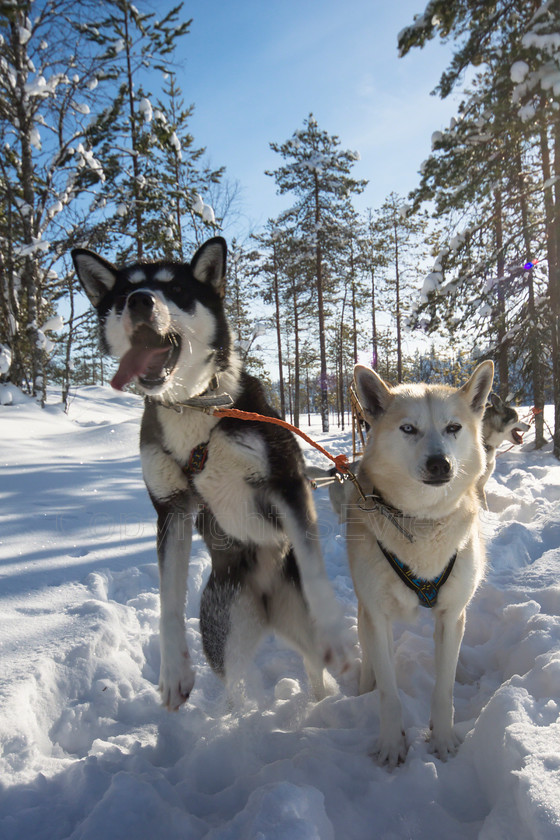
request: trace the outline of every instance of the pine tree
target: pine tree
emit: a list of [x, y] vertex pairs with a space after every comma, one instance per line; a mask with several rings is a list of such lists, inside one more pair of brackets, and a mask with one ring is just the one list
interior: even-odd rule
[[313, 279], [313, 265], [304, 243], [293, 232], [283, 240], [281, 250], [281, 268], [283, 276], [283, 286], [282, 295], [286, 329], [289, 335], [293, 337], [293, 366], [294, 374], [291, 384], [291, 393], [293, 393], [293, 423], [300, 427], [300, 416], [302, 385], [302, 335], [307, 331], [311, 306], [311, 291]]
[[[545, 338], [539, 322], [544, 320], [550, 344], [555, 410], [554, 452], [560, 459], [560, 249], [560, 190], [552, 185], [552, 178], [560, 174], [560, 129], [558, 71], [557, 34], [560, 27], [560, 9], [557, 4], [531, 0], [524, 4], [513, 4], [503, 0], [488, 5], [469, 0], [432, 0], [423, 17], [401, 32], [399, 43], [402, 54], [436, 36], [456, 38], [457, 47], [449, 68], [443, 73], [437, 90], [444, 97], [456, 86], [464, 69], [470, 65], [485, 68], [476, 75], [480, 94], [469, 102], [477, 108], [484, 99], [487, 113], [480, 113], [479, 134], [486, 135], [499, 153], [489, 152], [487, 141], [482, 147], [485, 158], [478, 170], [480, 181], [472, 171], [467, 176], [474, 187], [492, 193], [497, 278], [493, 285], [498, 297], [496, 312], [499, 372], [503, 387], [507, 387], [505, 357], [517, 343], [512, 336], [530, 335], [526, 349], [535, 400], [543, 400], [547, 362], [539, 352], [539, 339]], [[523, 267], [535, 255], [526, 253], [538, 244], [535, 234], [539, 224], [530, 219], [539, 210], [546, 243], [547, 277], [547, 304], [539, 310], [536, 286], [541, 279], [532, 273], [524, 276]], [[503, 323], [508, 314], [508, 302], [504, 295], [505, 280], [516, 280], [523, 276], [524, 303], [509, 304], [510, 318], [514, 315], [513, 331]], [[529, 173], [540, 156], [541, 184], [533, 193], [525, 187], [519, 171]], [[518, 253], [511, 272], [507, 264], [507, 249]], [[555, 173], [550, 162], [550, 147], [555, 151]], [[513, 196], [518, 196], [519, 215], [514, 210]], [[542, 425], [536, 432], [542, 441]], [[508, 224], [517, 234], [508, 232]]]
[[347, 372], [352, 371], [359, 357], [359, 353], [366, 349], [368, 341], [367, 328], [365, 330], [362, 322], [365, 313], [369, 322], [374, 305], [371, 298], [371, 275], [368, 250], [365, 245], [365, 231], [359, 216], [353, 208], [347, 207], [344, 215], [340, 216], [340, 246], [333, 262], [333, 272], [337, 278], [330, 291], [331, 303], [334, 315], [330, 325], [332, 336], [330, 341], [332, 366], [336, 371], [336, 401], [340, 424], [344, 429], [345, 421], [345, 412], [350, 409], [348, 397], [351, 376]]
[[225, 303], [226, 313], [234, 334], [235, 343], [240, 353], [245, 367], [260, 378], [267, 377], [257, 340], [267, 331], [264, 321], [255, 319], [254, 302], [259, 292], [257, 284], [259, 253], [245, 247], [234, 238], [231, 243], [228, 256], [228, 269], [227, 294]]
[[329, 418], [329, 395], [326, 346], [326, 276], [329, 261], [341, 243], [338, 222], [341, 212], [349, 203], [350, 196], [363, 190], [366, 182], [353, 179], [349, 174], [358, 157], [355, 152], [340, 149], [339, 139], [320, 129], [311, 113], [304, 123], [304, 128], [295, 132], [290, 139], [281, 144], [271, 143], [271, 148], [285, 159], [285, 163], [277, 169], [266, 173], [275, 178], [279, 193], [291, 193], [296, 197], [296, 202], [290, 213], [300, 238], [305, 237], [307, 247], [313, 251], [314, 259], [313, 280], [316, 294], [317, 316], [317, 328], [320, 348], [321, 408], [323, 430], [328, 432]]
[[363, 301], [369, 303], [370, 310], [371, 336], [371, 350], [370, 355], [372, 367], [377, 370], [379, 350], [378, 327], [378, 311], [381, 301], [381, 282], [384, 271], [388, 265], [388, 258], [384, 248], [383, 240], [380, 236], [376, 226], [376, 220], [372, 210], [368, 209], [358, 241], [358, 246], [360, 255], [359, 264], [364, 286]]
[[[172, 60], [177, 41], [188, 32], [191, 21], [179, 22], [183, 3], [172, 8], [159, 20], [153, 12], [142, 12], [129, 0], [116, 0], [108, 6], [108, 15], [98, 22], [83, 27], [84, 34], [97, 46], [105, 69], [104, 74], [117, 88], [117, 94], [90, 128], [89, 136], [107, 175], [106, 187], [98, 201], [104, 212], [104, 221], [99, 235], [105, 239], [118, 237], [121, 257], [143, 258], [145, 254], [160, 256], [169, 251], [176, 217], [168, 199], [162, 207], [160, 186], [169, 177], [168, 167], [158, 154], [163, 148], [173, 160], [173, 151], [181, 151], [181, 144], [175, 129], [168, 130], [169, 123], [163, 111], [155, 112], [151, 101], [155, 93], [144, 86], [155, 82], [154, 71], [158, 71], [163, 79], [173, 75]], [[154, 216], [159, 216], [159, 235], [150, 223]], [[188, 115], [183, 111], [180, 115], [182, 127]], [[175, 86], [172, 94], [178, 98], [178, 92]]]
[[397, 380], [400, 384], [403, 380], [403, 334], [411, 297], [416, 288], [416, 282], [419, 276], [422, 256], [419, 245], [425, 232], [425, 220], [420, 214], [412, 215], [408, 213], [408, 207], [400, 197], [391, 192], [376, 214], [374, 229], [375, 250], [385, 255], [387, 265], [384, 270], [385, 287], [387, 291], [386, 300], [394, 319], [396, 336], [397, 360]]
[[[449, 237], [449, 244], [441, 251], [434, 271], [427, 280], [428, 288], [437, 292], [441, 287], [442, 270], [460, 270], [460, 281], [446, 286], [447, 312], [456, 326], [461, 286], [468, 286], [463, 303], [463, 321], [477, 318], [479, 310], [489, 313], [483, 331], [497, 363], [496, 386], [504, 399], [509, 391], [509, 368], [519, 352], [529, 354], [531, 362], [527, 366], [536, 400], [541, 400], [544, 361], [538, 347], [549, 343], [537, 312], [535, 288], [538, 278], [520, 268], [530, 259], [539, 237], [539, 223], [535, 197], [538, 189], [533, 148], [524, 128], [510, 106], [511, 82], [504, 78], [498, 83], [493, 72], [488, 71], [480, 75], [474, 90], [460, 106], [460, 122], [453, 121], [449, 131], [434, 135], [434, 152], [425, 165], [416, 199], [434, 199], [438, 218], [461, 211], [462, 228]], [[486, 282], [481, 289], [480, 279], [485, 273]], [[479, 242], [475, 260], [476, 244], [473, 239]]]
[[[262, 248], [260, 271], [262, 278], [262, 298], [265, 303], [274, 305], [273, 324], [276, 336], [279, 376], [279, 390], [281, 414], [285, 417], [290, 404], [290, 412], [294, 423], [299, 426], [302, 403], [302, 374], [301, 349], [308, 331], [313, 271], [313, 256], [304, 240], [300, 239], [289, 215], [275, 221], [269, 220], [265, 233], [255, 237]], [[293, 350], [289, 365], [290, 374], [287, 381], [285, 377], [288, 357], [286, 351], [288, 344]]]
[[282, 231], [272, 219], [268, 221], [262, 234], [254, 235], [260, 249], [259, 275], [261, 279], [261, 294], [264, 302], [272, 305], [274, 309], [273, 324], [276, 340], [277, 361], [279, 374], [279, 391], [280, 413], [282, 419], [286, 419], [286, 399], [284, 383], [284, 351], [282, 337], [282, 312], [281, 308], [282, 256], [281, 246], [282, 242]]
[[[175, 76], [171, 75], [153, 112], [151, 123], [152, 136], [153, 176], [150, 181], [150, 190], [146, 202], [146, 220], [144, 226], [146, 250], [173, 259], [185, 260], [208, 235], [213, 235], [220, 220], [215, 218], [212, 206], [204, 202], [202, 196], [206, 196], [211, 185], [220, 182], [224, 172], [223, 167], [215, 170], [204, 165], [203, 160], [205, 148], [194, 148], [194, 139], [188, 128], [195, 106], [185, 107]], [[162, 214], [167, 212], [167, 218], [162, 226]]]
[[[88, 171], [90, 182], [100, 182], [105, 176], [85, 139], [92, 98], [91, 90], [96, 82], [96, 62], [79, 32], [73, 4], [69, 2], [44, 2], [36, 7], [30, 0], [19, 3], [2, 3], [0, 7], [0, 140], [3, 150], [0, 166], [0, 192], [2, 203], [0, 226], [2, 320], [0, 337], [12, 346], [14, 362], [12, 380], [46, 399], [46, 362], [52, 345], [40, 327], [51, 318], [60, 287], [55, 269], [57, 241], [65, 237], [71, 208], [76, 205], [85, 187], [83, 173]], [[86, 2], [78, 10], [82, 21], [93, 12], [93, 5]]]

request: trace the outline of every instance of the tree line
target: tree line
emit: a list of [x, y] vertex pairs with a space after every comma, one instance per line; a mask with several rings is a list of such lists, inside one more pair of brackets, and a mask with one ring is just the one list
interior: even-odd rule
[[[437, 37], [454, 40], [455, 52], [435, 92], [444, 97], [461, 87], [462, 99], [449, 128], [432, 135], [432, 153], [422, 166], [417, 188], [407, 198], [391, 193], [380, 207], [359, 214], [354, 205], [367, 183], [352, 175], [359, 154], [345, 149], [309, 115], [285, 142], [270, 142], [279, 164], [267, 173], [292, 204], [248, 239], [230, 243], [229, 312], [246, 363], [268, 379], [281, 413], [299, 424], [303, 413], [319, 410], [326, 430], [333, 411], [344, 424], [352, 365], [365, 359], [390, 380], [437, 377], [457, 385], [479, 359], [494, 358], [497, 367], [496, 388], [501, 396], [529, 400], [539, 408], [552, 399], [555, 406], [554, 450], [560, 458], [560, 72], [556, 41], [560, 20], [558, 4], [431, 0], [426, 11], [398, 35], [401, 55]], [[45, 397], [47, 379], [60, 383], [66, 400], [71, 384], [104, 381], [106, 374], [97, 350], [93, 317], [81, 307], [67, 253], [76, 243], [114, 253], [116, 259], [186, 259], [208, 233], [221, 230], [236, 197], [223, 169], [210, 166], [188, 129], [193, 106], [185, 106], [174, 63], [175, 49], [190, 29], [179, 4], [160, 18], [124, 0], [79, 4], [46, 2], [0, 3], [0, 340], [11, 360], [0, 372], [28, 391]], [[434, 350], [423, 356], [411, 349], [417, 329], [432, 338]], [[537, 445], [545, 441], [543, 418], [537, 413]], [[66, 311], [64, 329], [57, 333], [62, 307]]]
[[[115, 253], [115, 260], [154, 258], [182, 259], [216, 226], [215, 207], [225, 216], [232, 196], [222, 185], [224, 169], [212, 169], [188, 129], [193, 106], [185, 106], [176, 78], [174, 50], [189, 30], [191, 21], [182, 20], [182, 4], [172, 8], [160, 18], [126, 0], [112, 2], [53, 0], [15, 2], [2, 0], [0, 7], [0, 324], [4, 363], [13, 382], [45, 400], [48, 377], [61, 381], [64, 399], [71, 384], [97, 355], [92, 314], [77, 313], [76, 280], [70, 267], [69, 250], [79, 244]], [[57, 312], [62, 304], [68, 311], [63, 338], [56, 338]]]
[[[422, 324], [428, 332], [445, 331], [449, 337], [465, 329], [474, 330], [497, 365], [497, 389], [504, 398], [512, 389], [514, 372], [521, 372], [524, 389], [539, 410], [551, 397], [555, 407], [554, 452], [560, 458], [560, 68], [559, 58], [560, 4], [530, 0], [521, 4], [500, 0], [484, 4], [472, 0], [432, 0], [423, 14], [398, 35], [401, 56], [434, 38], [453, 39], [454, 54], [435, 91], [444, 98], [456, 89], [462, 92], [457, 115], [446, 130], [432, 135], [432, 153], [422, 167], [420, 183], [412, 197], [414, 209], [429, 202], [435, 215], [445, 223], [447, 232], [424, 284], [422, 298], [413, 315], [413, 324]], [[543, 415], [536, 414], [537, 447], [544, 442]]]

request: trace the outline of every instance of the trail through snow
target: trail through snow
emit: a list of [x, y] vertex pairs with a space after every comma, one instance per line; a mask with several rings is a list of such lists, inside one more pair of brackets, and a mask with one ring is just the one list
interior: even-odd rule
[[[389, 773], [368, 756], [378, 732], [377, 695], [357, 696], [356, 668], [341, 681], [337, 693], [318, 704], [313, 704], [300, 658], [279, 640], [266, 639], [249, 674], [247, 696], [238, 708], [229, 708], [221, 685], [203, 658], [198, 627], [199, 599], [209, 571], [209, 557], [199, 537], [194, 540], [189, 579], [188, 636], [198, 677], [189, 704], [173, 715], [159, 706], [158, 591], [154, 517], [142, 480], [138, 454], [139, 398], [102, 388], [80, 388], [66, 417], [54, 403], [42, 411], [29, 399], [0, 407], [0, 836], [6, 840], [145, 840], [162, 837], [168, 840], [378, 840], [468, 840], [556, 840], [560, 835], [560, 465], [548, 451], [534, 452], [530, 443], [501, 455], [488, 486], [489, 512], [482, 516], [490, 563], [487, 577], [470, 606], [455, 691], [456, 718], [465, 740], [456, 757], [445, 764], [429, 754], [425, 738], [434, 676], [431, 616], [423, 610], [418, 625], [397, 628], [395, 656], [410, 749], [404, 765]], [[324, 488], [316, 494], [326, 566], [357, 646], [356, 607], [341, 531]], [[322, 435], [317, 424], [310, 430], [332, 453], [350, 452], [349, 432]], [[323, 467], [322, 455], [306, 447], [307, 460]]]

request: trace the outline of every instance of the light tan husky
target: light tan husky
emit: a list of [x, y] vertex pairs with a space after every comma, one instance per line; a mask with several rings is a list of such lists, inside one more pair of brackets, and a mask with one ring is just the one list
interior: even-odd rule
[[355, 374], [358, 396], [371, 429], [357, 476], [365, 501], [355, 489], [347, 513], [347, 541], [350, 565], [358, 600], [358, 628], [363, 657], [360, 681], [360, 693], [379, 689], [380, 734], [376, 750], [378, 762], [394, 766], [404, 760], [407, 752], [393, 659], [392, 621], [413, 619], [421, 606], [432, 607], [435, 621], [435, 683], [431, 706], [431, 750], [444, 760], [456, 752], [460, 741], [454, 727], [453, 686], [465, 620], [465, 609], [485, 572], [485, 552], [479, 529], [479, 499], [475, 487], [486, 466], [480, 425], [493, 377], [493, 363], [487, 360], [478, 366], [467, 383], [460, 390], [442, 385], [413, 384], [390, 387], [371, 369], [357, 364]]

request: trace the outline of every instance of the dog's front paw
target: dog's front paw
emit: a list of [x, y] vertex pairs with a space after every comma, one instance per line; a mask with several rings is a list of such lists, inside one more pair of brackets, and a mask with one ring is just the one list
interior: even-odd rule
[[379, 765], [386, 766], [393, 768], [405, 762], [407, 751], [407, 747], [405, 739], [405, 734], [402, 730], [398, 735], [391, 737], [381, 735], [379, 738], [372, 756]]
[[438, 757], [441, 761], [445, 761], [449, 758], [455, 755], [458, 750], [461, 743], [461, 739], [453, 726], [449, 730], [443, 731], [432, 730], [429, 742], [429, 749], [431, 753]]
[[337, 675], [345, 673], [351, 666], [355, 658], [352, 652], [353, 647], [350, 641], [346, 639], [344, 630], [340, 631], [337, 627], [337, 630], [325, 629], [319, 633], [319, 648], [324, 666], [328, 668], [331, 672]]
[[162, 660], [160, 672], [159, 688], [163, 706], [170, 711], [177, 711], [181, 705], [187, 701], [194, 686], [195, 676], [188, 651], [183, 651], [174, 661]]

